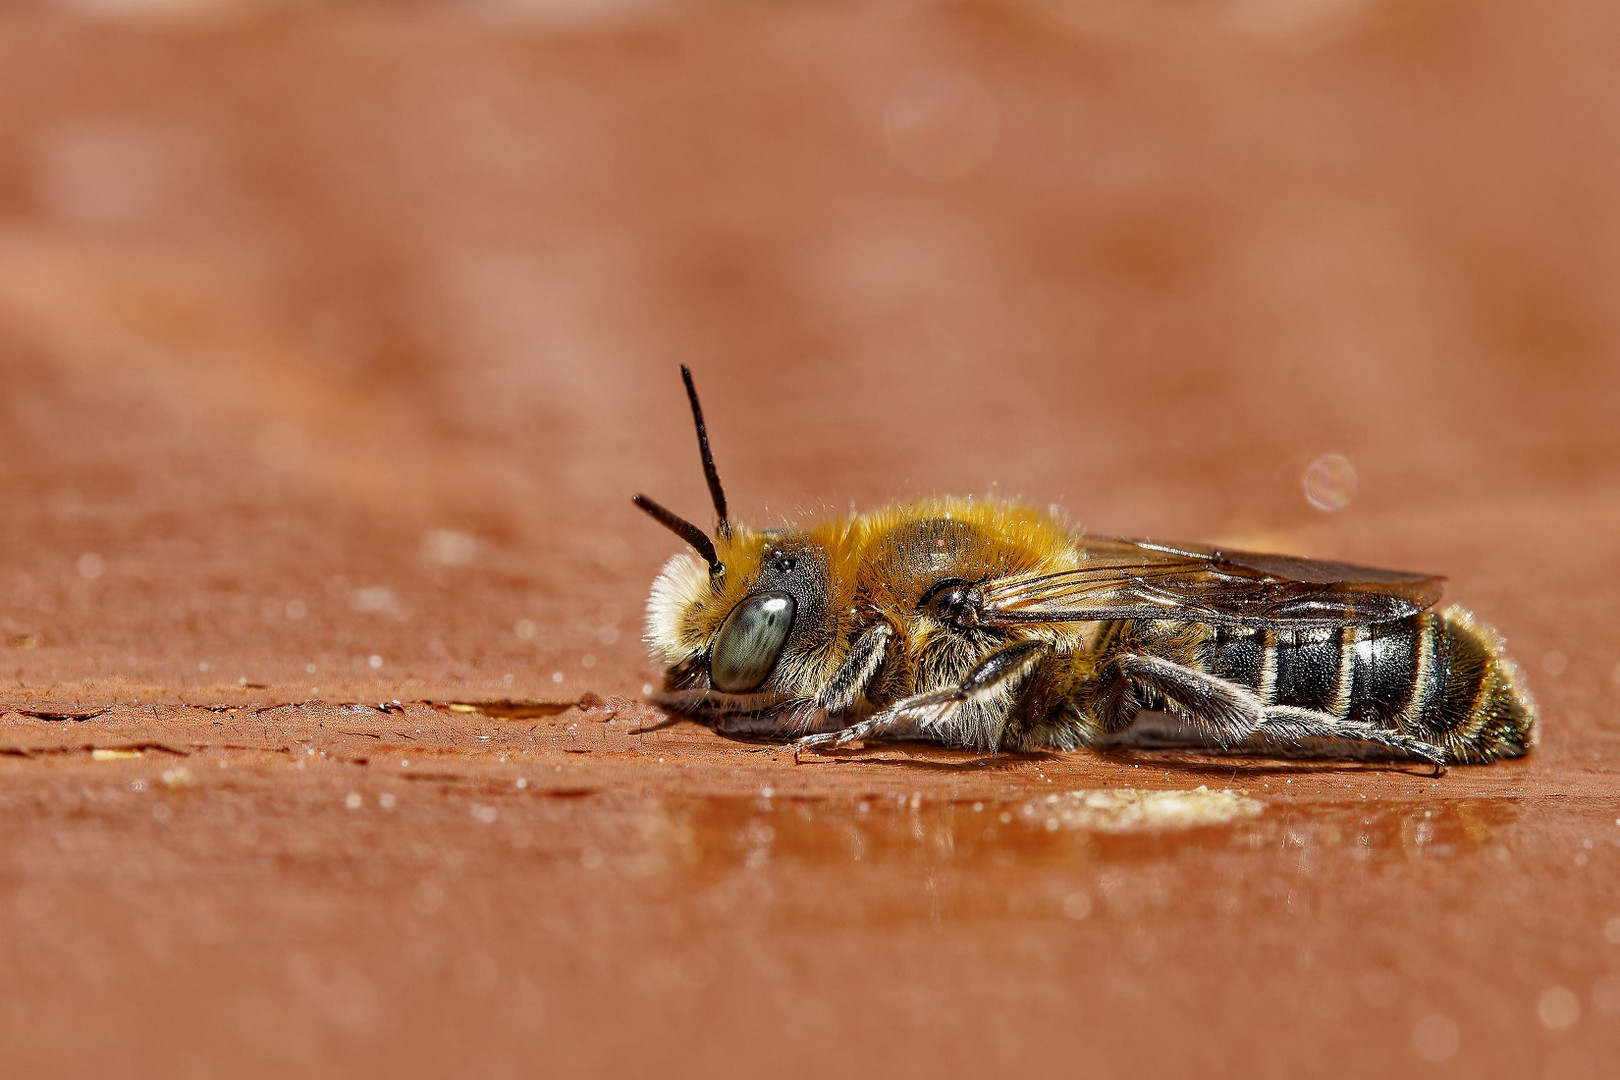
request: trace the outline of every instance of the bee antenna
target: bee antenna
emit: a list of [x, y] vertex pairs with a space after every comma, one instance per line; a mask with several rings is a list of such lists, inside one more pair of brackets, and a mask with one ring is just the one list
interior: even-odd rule
[[702, 529], [670, 511], [645, 495], [638, 494], [633, 497], [633, 502], [643, 511], [687, 542], [708, 564], [712, 575], [717, 576], [724, 573], [724, 566], [718, 558], [714, 543]]
[[699, 400], [689, 368], [683, 364], [680, 369], [691, 406], [700, 448], [704, 472], [718, 518], [717, 534], [724, 539], [732, 534], [729, 522], [725, 495], [714, 461]]

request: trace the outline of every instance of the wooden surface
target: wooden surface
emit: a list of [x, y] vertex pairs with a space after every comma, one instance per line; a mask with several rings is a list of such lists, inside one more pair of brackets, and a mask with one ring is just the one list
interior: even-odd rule
[[[1620, 569], [1620, 65], [1620, 19], [1603, 3], [991, 3], [960, 5], [159, 5], [9, 5], [0, 14], [0, 1018], [11, 1075], [830, 1075], [1486, 1075], [1576, 1080], [1620, 1075]], [[808, 762], [663, 718], [639, 699], [656, 674], [638, 639], [648, 582], [676, 544], [628, 503], [638, 490], [702, 521], [706, 498], [675, 369], [693, 365], [736, 516], [766, 524], [939, 491], [1027, 499], [1099, 532], [1216, 542], [1448, 574], [1448, 595], [1503, 631], [1543, 709], [1543, 747], [1528, 760], [1430, 778], [1418, 770], [1087, 754], [996, 758], [901, 746]], [[1241, 813], [1144, 821], [1083, 793], [1199, 789], [1252, 799]]]

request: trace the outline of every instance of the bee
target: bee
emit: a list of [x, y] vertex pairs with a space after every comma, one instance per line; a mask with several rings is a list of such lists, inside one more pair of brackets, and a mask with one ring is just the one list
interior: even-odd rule
[[1496, 632], [1456, 606], [1437, 613], [1442, 577], [1269, 554], [1074, 533], [1053, 515], [1018, 506], [955, 498], [923, 500], [801, 528], [753, 529], [730, 519], [691, 374], [681, 367], [717, 521], [713, 536], [641, 494], [633, 502], [693, 548], [669, 559], [653, 584], [647, 611], [647, 643], [666, 668], [660, 703], [733, 736], [794, 741], [796, 751], [886, 740], [920, 740], [989, 752], [1166, 746], [1274, 756], [1368, 757], [1426, 762], [1440, 775], [1449, 763], [1484, 763], [1525, 754], [1536, 742], [1536, 708]]

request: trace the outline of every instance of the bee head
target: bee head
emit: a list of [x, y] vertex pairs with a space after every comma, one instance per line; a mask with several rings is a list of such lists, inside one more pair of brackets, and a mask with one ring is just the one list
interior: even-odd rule
[[668, 689], [711, 689], [727, 694], [757, 693], [792, 677], [782, 657], [815, 638], [815, 629], [827, 620], [826, 556], [807, 534], [796, 531], [756, 531], [729, 521], [724, 492], [715, 466], [698, 398], [689, 369], [681, 367], [697, 433], [703, 466], [718, 520], [714, 537], [644, 495], [633, 496], [635, 504], [690, 545], [702, 562], [685, 552], [671, 558], [655, 581], [648, 607], [648, 643], [665, 664]]

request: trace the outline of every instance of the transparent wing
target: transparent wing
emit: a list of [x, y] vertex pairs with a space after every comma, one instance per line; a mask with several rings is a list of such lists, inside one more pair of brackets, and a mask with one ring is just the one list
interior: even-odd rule
[[1072, 570], [1051, 574], [1003, 578], [981, 583], [981, 625], [993, 626], [1131, 618], [1162, 618], [1261, 628], [1285, 629], [1383, 622], [1414, 615], [1436, 604], [1442, 592], [1442, 577], [1270, 554], [1224, 550], [1206, 546], [1087, 536], [1082, 540], [1083, 564]]

